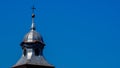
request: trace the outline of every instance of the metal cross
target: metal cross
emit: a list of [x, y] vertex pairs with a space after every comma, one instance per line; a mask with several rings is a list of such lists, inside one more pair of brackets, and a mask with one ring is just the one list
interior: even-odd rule
[[33, 5], [32, 10], [33, 14], [35, 9], [36, 9]]

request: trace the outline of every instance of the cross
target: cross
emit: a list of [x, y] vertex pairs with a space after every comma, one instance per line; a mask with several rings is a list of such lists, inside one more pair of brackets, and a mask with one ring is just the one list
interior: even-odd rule
[[35, 9], [36, 9], [33, 5], [32, 10], [33, 14]]

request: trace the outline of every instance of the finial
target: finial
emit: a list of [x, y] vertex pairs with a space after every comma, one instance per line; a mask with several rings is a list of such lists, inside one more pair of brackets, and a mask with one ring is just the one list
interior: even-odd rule
[[33, 5], [32, 10], [32, 21], [31, 30], [35, 30], [35, 26], [34, 21], [35, 16], [34, 11], [36, 9]]
[[32, 8], [32, 13], [34, 13], [34, 11], [36, 8], [35, 9], [34, 4]]

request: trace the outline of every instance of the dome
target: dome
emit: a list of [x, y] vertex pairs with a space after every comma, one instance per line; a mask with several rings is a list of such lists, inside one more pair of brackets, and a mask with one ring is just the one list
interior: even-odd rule
[[37, 42], [35, 41], [39, 42], [42, 42], [43, 44], [43, 40], [39, 33], [34, 30], [31, 30], [30, 32], [26, 34], [23, 40], [25, 42]]
[[38, 32], [34, 31], [37, 30], [35, 28], [34, 17], [35, 19], [35, 14], [33, 12], [32, 17], [32, 23], [30, 32], [28, 32], [25, 36], [23, 40], [23, 42], [28, 43], [39, 42], [43, 43], [43, 40], [41, 36]]
[[27, 33], [24, 38], [23, 41], [23, 42], [27, 43], [25, 42], [30, 43], [28, 42], [32, 43], [35, 42], [39, 42], [43, 43], [43, 40], [41, 36], [38, 32], [35, 31], [35, 25], [36, 24], [32, 23], [30, 32]]

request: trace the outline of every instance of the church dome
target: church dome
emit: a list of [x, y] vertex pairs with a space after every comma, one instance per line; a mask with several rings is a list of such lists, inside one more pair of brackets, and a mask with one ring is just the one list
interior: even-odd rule
[[26, 34], [23, 40], [25, 42], [39, 42], [43, 43], [43, 40], [39, 33], [34, 30], [32, 30]]
[[30, 32], [28, 32], [25, 36], [23, 40], [24, 43], [31, 43], [38, 42], [43, 43], [43, 41], [42, 37], [39, 33], [35, 31], [36, 29], [35, 28], [34, 17], [35, 19], [35, 14], [33, 12], [32, 17], [32, 23]]

